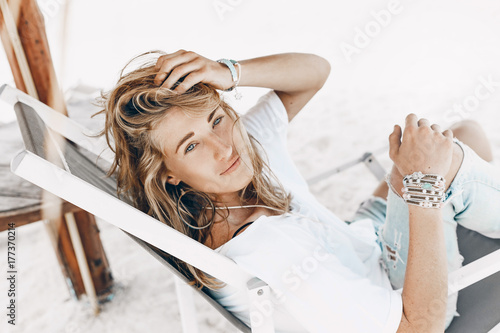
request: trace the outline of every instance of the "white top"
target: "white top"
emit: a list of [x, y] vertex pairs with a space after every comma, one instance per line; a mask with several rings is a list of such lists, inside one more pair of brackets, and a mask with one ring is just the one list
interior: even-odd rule
[[[367, 219], [348, 225], [316, 200], [309, 191], [307, 184], [296, 168], [289, 155], [286, 147], [288, 123], [286, 109], [274, 91], [270, 91], [259, 99], [258, 103], [242, 116], [245, 127], [264, 147], [271, 168], [286, 190], [291, 192], [293, 197], [292, 203], [293, 211], [305, 217], [289, 213], [278, 216], [261, 216], [245, 230], [216, 250], [232, 259], [241, 267], [267, 283], [272, 290], [273, 316], [276, 332], [396, 332], [402, 316], [402, 296], [392, 289], [386, 273], [380, 265], [381, 250], [377, 244], [372, 221]], [[227, 286], [212, 292], [215, 299], [244, 322], [250, 324], [247, 291]]]

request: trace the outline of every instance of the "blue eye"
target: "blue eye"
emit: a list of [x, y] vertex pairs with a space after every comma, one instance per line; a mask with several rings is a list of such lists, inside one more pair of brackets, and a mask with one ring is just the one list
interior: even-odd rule
[[216, 127], [214, 126], [218, 125], [224, 116], [220, 116], [222, 117], [219, 117], [216, 119], [215, 120], [213, 124], [215, 124], [212, 126]]
[[189, 149], [192, 145], [194, 150], [194, 145], [196, 144], [192, 143], [194, 144], [190, 144], [186, 149], [186, 153], [191, 151], [193, 149]]
[[[213, 123], [213, 127], [214, 127], [220, 123], [224, 117], [225, 116], [221, 116], [217, 118], [216, 118]], [[187, 147], [185, 153], [192, 151], [197, 144], [193, 143], [188, 146]], [[192, 148], [190, 150], [190, 147], [194, 147]]]

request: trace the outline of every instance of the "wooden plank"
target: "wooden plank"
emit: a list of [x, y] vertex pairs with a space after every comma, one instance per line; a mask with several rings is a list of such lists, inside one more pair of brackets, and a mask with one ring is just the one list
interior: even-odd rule
[[77, 227], [83, 244], [86, 244], [93, 247], [89, 249], [88, 246], [85, 253], [87, 257], [89, 268], [95, 277], [93, 281], [97, 296], [103, 302], [112, 292], [113, 282], [113, 278], [111, 273], [110, 266], [101, 242], [95, 242], [94, 239], [99, 239], [99, 232], [94, 215], [92, 215], [82, 210], [80, 210], [74, 213], [75, 220], [78, 221]]
[[[85, 289], [72, 243], [69, 235], [69, 231], [63, 214], [56, 217], [52, 217], [46, 225], [49, 232], [48, 233], [54, 243], [56, 244], [57, 248], [55, 252], [60, 265], [63, 269], [63, 272], [67, 278], [66, 281], [72, 295], [78, 299], [85, 293]], [[42, 216], [45, 211], [42, 210]]]
[[[17, 227], [43, 220], [42, 211], [45, 209], [49, 209], [60, 206], [60, 202], [54, 203], [48, 203], [46, 202], [42, 204], [40, 201], [35, 201], [30, 199], [16, 198], [17, 199], [12, 201], [16, 208], [8, 211], [4, 211], [0, 212], [0, 232], [8, 229], [8, 223], [15, 223]], [[75, 213], [76, 212], [83, 211], [78, 207], [63, 200], [62, 209], [63, 213], [71, 212]], [[23, 203], [27, 203], [24, 207], [19, 205]]]
[[[62, 93], [58, 86], [45, 31], [44, 22], [35, 0], [11, 0], [9, 2], [10, 12], [0, 13], [0, 35], [18, 88], [26, 92], [32, 90], [30, 87], [35, 87], [39, 100], [67, 116], [66, 109]], [[72, 293], [78, 298], [84, 292], [81, 281], [81, 275], [70, 239], [68, 230], [63, 215], [58, 216], [52, 216], [48, 225], [63, 273], [71, 281], [68, 285]], [[87, 257], [100, 257], [103, 265], [108, 264], [102, 246], [98, 232], [94, 232], [83, 238], [87, 242], [82, 244]], [[101, 290], [97, 290], [97, 293], [108, 293], [112, 286], [112, 282], [109, 265], [106, 269], [102, 269], [98, 272], [89, 267], [94, 283], [100, 281], [106, 281], [109, 283]], [[82, 214], [78, 214], [77, 224], [90, 224], [89, 230], [98, 230], [94, 217], [86, 217]], [[17, 26], [17, 31], [19, 38], [12, 39], [5, 24], [10, 22], [4, 18], [10, 18], [10, 13]], [[17, 41], [21, 42], [29, 67], [28, 74], [23, 65], [23, 58], [19, 56]], [[62, 203], [58, 213], [62, 215], [63, 207]], [[102, 251], [93, 255], [89, 255], [91, 251]], [[51, 197], [42, 192], [42, 198]], [[43, 218], [45, 211], [41, 210]]]
[[[23, 91], [27, 91], [27, 88], [23, 79], [21, 72], [21, 68], [16, 56], [14, 49], [13, 43], [8, 33], [8, 32], [2, 10], [0, 10], [0, 37], [2, 41], [3, 46], [13, 74], [16, 86], [19, 89]], [[17, 22], [20, 14], [21, 7], [18, 0], [14, 1], [10, 1], [9, 4], [10, 10], [15, 21]]]
[[[52, 60], [48, 42], [45, 31], [45, 26], [43, 17], [40, 12], [36, 1], [32, 0], [12, 0], [8, 1], [9, 7], [17, 27], [19, 38], [26, 57], [33, 82], [38, 95], [38, 99], [58, 111], [66, 115], [67, 113], [62, 93], [59, 88], [55, 71], [52, 64]], [[17, 88], [26, 92], [29, 90], [26, 87], [30, 84], [22, 71], [22, 66], [16, 56], [12, 39], [8, 36], [4, 18], [1, 12], [0, 16], [2, 32], [0, 34], [13, 73]]]

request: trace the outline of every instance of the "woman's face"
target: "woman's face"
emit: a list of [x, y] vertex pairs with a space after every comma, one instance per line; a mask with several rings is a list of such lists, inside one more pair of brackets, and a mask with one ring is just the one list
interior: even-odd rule
[[165, 160], [168, 170], [167, 174], [169, 183], [175, 185], [182, 181], [197, 190], [208, 193], [227, 194], [237, 192], [249, 184], [253, 176], [253, 168], [244, 141], [236, 127], [233, 128], [234, 121], [225, 112], [220, 106], [214, 110], [209, 110], [201, 116], [192, 117], [183, 112], [180, 108], [174, 108], [168, 111], [162, 121], [154, 130], [155, 137], [161, 145], [165, 156]]

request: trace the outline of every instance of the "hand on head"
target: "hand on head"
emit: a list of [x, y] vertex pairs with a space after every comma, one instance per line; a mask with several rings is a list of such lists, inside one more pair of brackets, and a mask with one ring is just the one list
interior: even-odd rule
[[389, 137], [390, 147], [389, 155], [403, 177], [417, 171], [420, 171], [425, 174], [437, 174], [445, 176], [449, 170], [451, 166], [453, 151], [453, 134], [451, 130], [447, 130], [442, 133], [440, 126], [436, 124], [431, 125], [427, 119], [422, 118], [419, 120], [415, 114], [409, 114], [406, 118], [404, 133], [399, 125], [395, 125], [394, 130]]
[[180, 94], [185, 92], [194, 85], [200, 82], [212, 85], [215, 89], [223, 90], [231, 87], [233, 84], [231, 73], [225, 65], [206, 58], [192, 51], [179, 50], [179, 51], [159, 57], [155, 67], [158, 72], [155, 78], [155, 84], [160, 85]]

